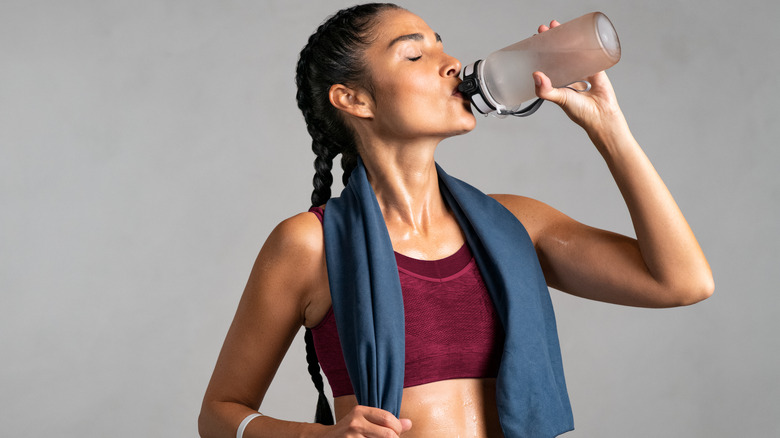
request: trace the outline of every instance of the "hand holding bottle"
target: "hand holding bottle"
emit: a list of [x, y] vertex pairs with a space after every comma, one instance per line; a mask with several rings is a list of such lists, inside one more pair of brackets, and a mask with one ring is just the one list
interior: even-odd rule
[[[463, 68], [463, 81], [457, 88], [471, 100], [477, 110], [484, 114], [527, 116], [536, 111], [543, 100], [538, 100], [525, 108], [521, 108], [523, 103], [535, 97], [534, 81], [529, 75], [535, 71], [544, 71], [555, 87], [569, 86], [610, 67], [619, 61], [621, 52], [618, 36], [611, 22], [602, 12], [592, 12], [563, 24], [555, 22], [550, 26], [540, 26], [540, 33], [491, 53], [485, 58]], [[561, 26], [550, 33], [546, 31]]]
[[[549, 77], [543, 72], [538, 71], [533, 73], [533, 77], [536, 88], [536, 95], [541, 98], [557, 104], [562, 108], [569, 118], [582, 127], [592, 136], [607, 129], [613, 130], [626, 123], [619, 106], [612, 85], [604, 71], [599, 72], [587, 78], [591, 85], [590, 91], [575, 91], [568, 87], [554, 88]], [[538, 30], [540, 34], [561, 24], [554, 20], [547, 26], [542, 24]]]

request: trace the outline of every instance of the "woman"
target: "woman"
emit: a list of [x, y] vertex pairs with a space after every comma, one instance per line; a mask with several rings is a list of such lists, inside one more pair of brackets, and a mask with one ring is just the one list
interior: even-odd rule
[[[485, 327], [475, 347], [465, 368], [476, 362], [479, 366], [462, 374], [433, 371], [408, 362], [414, 354], [426, 361], [426, 345], [409, 338], [408, 330], [419, 330], [425, 315], [406, 308], [417, 288], [408, 285], [422, 277], [402, 267], [445, 261], [448, 265], [477, 249], [466, 244], [468, 233], [445, 198], [434, 160], [434, 151], [440, 140], [471, 131], [476, 123], [468, 102], [456, 90], [461, 63], [444, 52], [440, 37], [419, 17], [395, 5], [373, 4], [344, 9], [322, 24], [301, 53], [297, 70], [298, 102], [312, 137], [316, 171], [311, 210], [280, 222], [260, 251], [204, 398], [199, 424], [201, 436], [235, 436], [237, 429], [247, 437], [319, 436], [324, 437], [361, 437], [502, 436], [496, 399], [496, 356], [504, 335], [491, 305], [462, 314]], [[584, 226], [541, 202], [516, 195], [491, 195], [524, 226], [548, 286], [585, 298], [629, 306], [662, 307], [688, 305], [707, 298], [714, 289], [710, 268], [680, 210], [631, 134], [604, 71], [590, 78], [592, 89], [584, 93], [554, 88], [542, 72], [533, 73], [538, 96], [558, 104], [574, 122], [583, 127], [605, 160], [628, 206], [638, 239]], [[332, 160], [341, 153], [345, 184], [355, 168], [370, 182], [398, 263], [406, 311], [407, 379], [410, 369], [433, 375], [403, 386], [399, 415], [358, 404], [340, 365], [333, 313], [322, 214], [337, 204], [329, 203]], [[334, 392], [336, 425], [294, 423], [255, 414], [289, 345], [301, 326], [314, 330], [315, 343]], [[473, 269], [475, 285], [457, 299], [469, 300], [472, 289], [487, 297], [479, 271]]]

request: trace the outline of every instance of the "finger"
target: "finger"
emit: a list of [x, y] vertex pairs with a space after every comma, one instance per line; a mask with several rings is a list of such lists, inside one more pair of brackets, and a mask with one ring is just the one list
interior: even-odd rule
[[533, 73], [534, 83], [535, 83], [536, 95], [541, 98], [558, 104], [563, 104], [566, 100], [565, 93], [563, 90], [557, 89], [552, 86], [551, 81], [543, 72], [538, 71]]
[[595, 87], [610, 87], [611, 89], [611, 84], [609, 80], [605, 71], [601, 71], [589, 77], [588, 80]]
[[370, 422], [378, 426], [390, 429], [395, 433], [399, 435], [404, 431], [402, 421], [389, 412], [378, 408], [370, 408], [364, 413], [364, 417]]
[[545, 25], [540, 25], [537, 32], [541, 33], [546, 31], [552, 28], [559, 26], [561, 24], [556, 20], [552, 20], [549, 26]]
[[412, 425], [412, 420], [403, 418], [399, 420], [401, 422], [402, 428], [402, 433], [407, 431], [411, 429]]

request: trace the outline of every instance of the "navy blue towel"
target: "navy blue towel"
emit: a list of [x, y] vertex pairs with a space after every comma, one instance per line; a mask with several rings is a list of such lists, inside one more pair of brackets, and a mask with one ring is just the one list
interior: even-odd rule
[[[441, 191], [464, 233], [487, 287], [505, 331], [505, 341], [497, 382], [497, 403], [502, 431], [507, 438], [553, 437], [573, 429], [573, 419], [565, 381], [554, 313], [548, 290], [534, 247], [525, 229], [515, 216], [495, 200], [462, 181], [449, 176], [437, 165]], [[403, 297], [392, 245], [375, 195], [368, 181], [362, 160], [358, 164], [341, 196], [330, 200], [324, 213], [325, 250], [334, 314], [348, 372], [359, 404], [381, 408], [399, 416], [403, 390], [405, 354]]]

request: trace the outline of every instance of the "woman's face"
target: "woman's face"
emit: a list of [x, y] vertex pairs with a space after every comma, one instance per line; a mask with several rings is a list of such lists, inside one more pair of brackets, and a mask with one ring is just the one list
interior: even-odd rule
[[375, 40], [365, 53], [366, 62], [374, 92], [372, 125], [375, 133], [381, 137], [391, 139], [419, 139], [423, 138], [440, 139], [469, 132], [475, 127], [476, 121], [471, 111], [470, 103], [457, 90], [461, 65], [457, 59], [446, 54], [440, 37], [419, 17], [405, 10], [390, 10], [381, 14], [375, 32]]

